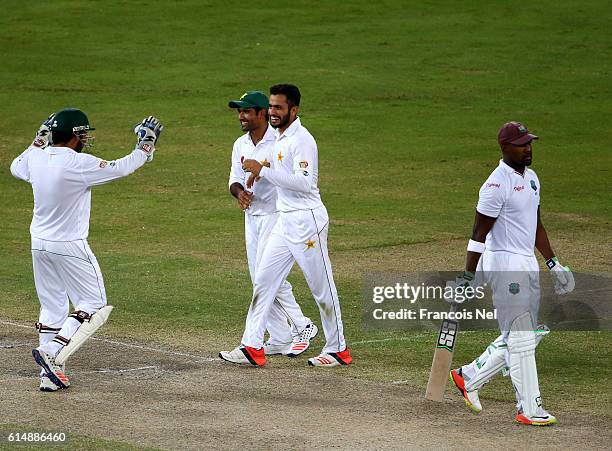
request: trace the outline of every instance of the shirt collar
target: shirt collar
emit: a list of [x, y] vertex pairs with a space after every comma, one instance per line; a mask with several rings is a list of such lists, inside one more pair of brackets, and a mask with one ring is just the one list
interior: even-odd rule
[[525, 168], [525, 170], [523, 174], [515, 170], [507, 164], [501, 159], [499, 163], [499, 165], [506, 173], [511, 175], [514, 174], [518, 175], [523, 178], [526, 176], [528, 169], [529, 168]]
[[262, 141], [271, 141], [276, 139], [275, 130], [271, 125], [268, 125], [268, 126], [264, 135], [262, 139]]
[[301, 126], [301, 122], [299, 117], [297, 117], [295, 121], [286, 129], [282, 135], [281, 136], [277, 128], [275, 132], [277, 139], [279, 139], [284, 136], [288, 137], [291, 136], [297, 132], [297, 131]]
[[[276, 139], [275, 130], [273, 127], [268, 124], [267, 128], [262, 138], [258, 143], [258, 145], [261, 143], [268, 141], [273, 141]], [[255, 146], [249, 132], [246, 132], [244, 136], [246, 140], [251, 146]]]

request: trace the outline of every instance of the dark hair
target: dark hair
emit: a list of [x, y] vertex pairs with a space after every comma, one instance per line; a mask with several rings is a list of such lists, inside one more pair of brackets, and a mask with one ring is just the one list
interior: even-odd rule
[[[253, 107], [253, 110], [254, 108], [256, 114], [260, 113], [259, 112], [259, 111], [264, 110], [264, 108], [260, 107]], [[265, 117], [266, 121], [270, 120], [269, 119], [269, 115], [268, 110], [269, 109], [265, 108], [265, 112], [266, 112]]]
[[62, 143], [66, 143], [68, 142], [75, 136], [73, 132], [53, 131], [52, 132], [52, 142], [56, 144]]
[[300, 104], [301, 95], [299, 90], [297, 86], [290, 84], [276, 84], [270, 88], [270, 94], [275, 95], [284, 94], [286, 97], [290, 108], [294, 106], [299, 106]]

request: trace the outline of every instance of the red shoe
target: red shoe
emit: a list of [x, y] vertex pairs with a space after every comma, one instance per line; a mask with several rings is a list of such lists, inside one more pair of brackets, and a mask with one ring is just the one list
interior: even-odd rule
[[556, 418], [545, 410], [539, 406], [535, 415], [531, 417], [528, 416], [521, 411], [518, 412], [515, 418], [515, 421], [526, 425], [539, 426], [546, 426], [551, 425], [557, 423]]
[[468, 392], [465, 388], [465, 382], [464, 378], [462, 374], [461, 368], [450, 370], [449, 379], [452, 381], [463, 396], [466, 404], [471, 410], [477, 413], [481, 412], [482, 408], [481, 404], [479, 400], [478, 391], [476, 390]]
[[239, 364], [244, 364], [258, 366], [265, 366], [266, 360], [264, 348], [256, 349], [252, 347], [244, 346], [240, 346], [231, 351], [223, 351], [218, 354], [220, 358], [229, 362]]
[[345, 350], [337, 353], [323, 353], [316, 357], [308, 359], [308, 363], [310, 366], [327, 367], [333, 367], [343, 365], [347, 365], [351, 364], [353, 360], [351, 355], [348, 346]]

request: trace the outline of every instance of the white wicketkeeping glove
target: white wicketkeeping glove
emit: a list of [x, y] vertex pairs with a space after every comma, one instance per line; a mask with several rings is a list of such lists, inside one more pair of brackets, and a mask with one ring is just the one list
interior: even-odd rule
[[163, 126], [158, 119], [153, 116], [150, 116], [146, 118], [139, 124], [135, 126], [134, 131], [137, 136], [137, 148], [147, 154], [147, 162], [153, 161], [153, 156], [155, 149], [155, 145], [164, 127]]
[[554, 257], [546, 261], [546, 263], [552, 275], [554, 283], [554, 290], [556, 294], [561, 295], [569, 293], [573, 291], [575, 287], [575, 282], [573, 274], [568, 266], [561, 265], [556, 257]]
[[51, 133], [50, 126], [55, 116], [55, 113], [53, 113], [42, 123], [37, 132], [34, 140], [31, 145], [43, 149], [47, 147], [52, 144], [51, 139]]

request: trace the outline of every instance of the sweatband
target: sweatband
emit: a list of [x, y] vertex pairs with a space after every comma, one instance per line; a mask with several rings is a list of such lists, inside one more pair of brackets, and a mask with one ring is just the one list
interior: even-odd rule
[[483, 254], [485, 250], [485, 244], [481, 242], [475, 241], [471, 239], [468, 241], [467, 251]]

